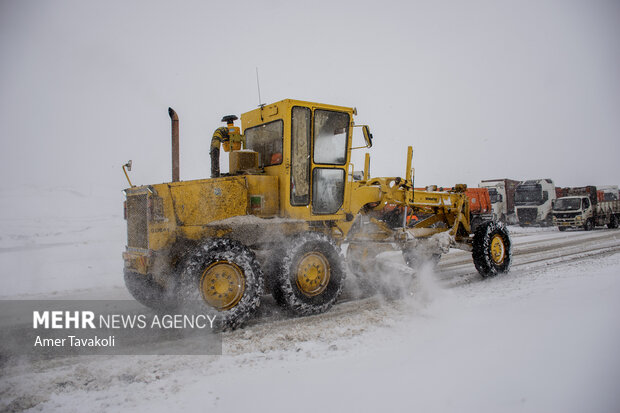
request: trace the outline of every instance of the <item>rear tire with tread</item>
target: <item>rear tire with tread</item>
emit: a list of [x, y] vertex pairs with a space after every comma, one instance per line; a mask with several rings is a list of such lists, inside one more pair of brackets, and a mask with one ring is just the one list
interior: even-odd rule
[[[200, 309], [212, 311], [216, 314], [215, 326], [222, 329], [235, 329], [252, 317], [259, 307], [263, 290], [263, 273], [254, 253], [248, 248], [239, 242], [234, 240], [222, 238], [218, 239], [206, 240], [193, 251], [185, 260], [181, 274], [181, 284], [179, 295], [184, 304], [190, 306], [196, 306]], [[201, 291], [201, 279], [210, 267], [218, 263], [240, 270], [243, 283], [242, 295], [230, 308], [218, 309], [207, 303]]]
[[124, 280], [126, 287], [132, 296], [140, 303], [145, 306], [158, 311], [174, 310], [178, 305], [173, 293], [167, 290], [162, 286], [155, 282], [150, 275], [139, 274], [126, 269], [124, 271]]
[[[320, 233], [309, 232], [300, 234], [290, 239], [282, 249], [277, 262], [277, 270], [274, 274], [274, 283], [272, 287], [272, 294], [277, 302], [295, 315], [309, 315], [323, 313], [330, 309], [341, 294], [346, 274], [343, 257], [339, 247], [327, 236]], [[317, 284], [316, 291], [309, 290], [315, 280]]]

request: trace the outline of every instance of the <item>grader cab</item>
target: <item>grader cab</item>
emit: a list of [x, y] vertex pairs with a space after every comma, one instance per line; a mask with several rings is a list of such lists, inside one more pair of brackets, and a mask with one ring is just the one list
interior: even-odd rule
[[[360, 125], [365, 141], [362, 147], [353, 148], [354, 108], [291, 100], [285, 100], [241, 114], [241, 128], [234, 126], [235, 116], [226, 116], [227, 128], [215, 130], [212, 148], [221, 146], [229, 155], [229, 173], [221, 174], [218, 166], [215, 178], [186, 181], [178, 180], [178, 162], [173, 162], [173, 182], [132, 187], [125, 189], [128, 242], [124, 255], [126, 285], [137, 301], [154, 308], [174, 308], [189, 302], [198, 302], [207, 309], [217, 311], [222, 327], [238, 327], [256, 311], [265, 293], [271, 293], [279, 304], [297, 316], [327, 311], [339, 298], [347, 271], [358, 277], [382, 278], [372, 263], [381, 251], [401, 250], [406, 263], [415, 268], [426, 259], [436, 259], [451, 247], [472, 250], [474, 264], [482, 276], [509, 271], [511, 239], [503, 225], [491, 221], [471, 234], [465, 185], [456, 185], [452, 192], [428, 192], [413, 190], [412, 148], [408, 149], [404, 177], [370, 178], [370, 159], [367, 153], [363, 173], [353, 173], [351, 150], [372, 147], [372, 136], [367, 126]], [[174, 126], [178, 119], [171, 109], [174, 142]], [[347, 243], [347, 260], [341, 253]]]

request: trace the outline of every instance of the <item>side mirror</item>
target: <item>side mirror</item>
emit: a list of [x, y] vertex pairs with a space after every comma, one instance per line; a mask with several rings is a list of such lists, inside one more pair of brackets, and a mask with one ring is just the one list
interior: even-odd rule
[[372, 142], [373, 136], [370, 132], [369, 127], [366, 125], [365, 124], [362, 128], [367, 149], [372, 147]]
[[132, 164], [132, 160], [130, 160], [124, 165], [128, 171], [131, 171]]

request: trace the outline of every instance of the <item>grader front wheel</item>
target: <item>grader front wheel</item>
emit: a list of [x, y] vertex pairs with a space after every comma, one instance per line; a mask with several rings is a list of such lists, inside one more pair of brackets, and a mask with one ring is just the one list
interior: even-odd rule
[[319, 233], [305, 233], [292, 238], [281, 251], [273, 277], [272, 286], [272, 293], [277, 302], [296, 315], [307, 315], [325, 312], [335, 303], [341, 293], [345, 278], [344, 261], [339, 248], [329, 237]]
[[483, 277], [493, 276], [502, 273], [508, 272], [511, 262], [511, 241], [507, 230], [504, 224], [494, 221], [484, 223], [478, 227], [474, 235], [473, 244], [473, 250], [472, 254], [475, 267]]

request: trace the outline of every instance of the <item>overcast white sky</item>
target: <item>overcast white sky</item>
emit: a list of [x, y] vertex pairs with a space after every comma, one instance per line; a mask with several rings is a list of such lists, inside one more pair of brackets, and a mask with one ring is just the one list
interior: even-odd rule
[[217, 1], [48, 1], [0, 0], [0, 105], [2, 186], [27, 184], [74, 186], [91, 190], [126, 187], [120, 166], [129, 159], [134, 160], [133, 183], [143, 184], [170, 181], [170, 146], [168, 106], [175, 108], [181, 119], [181, 178], [185, 180], [209, 176], [208, 144], [223, 115], [238, 114], [255, 108], [258, 102], [255, 70], [258, 66], [264, 103], [290, 98], [358, 107], [357, 123], [370, 123], [376, 141], [371, 153], [373, 176], [396, 176], [404, 173], [406, 145], [413, 145], [417, 184], [451, 185], [460, 181], [474, 186], [482, 179], [505, 177], [517, 179], [549, 177], [561, 186], [620, 184], [620, 2], [612, 0], [484, 1]]

